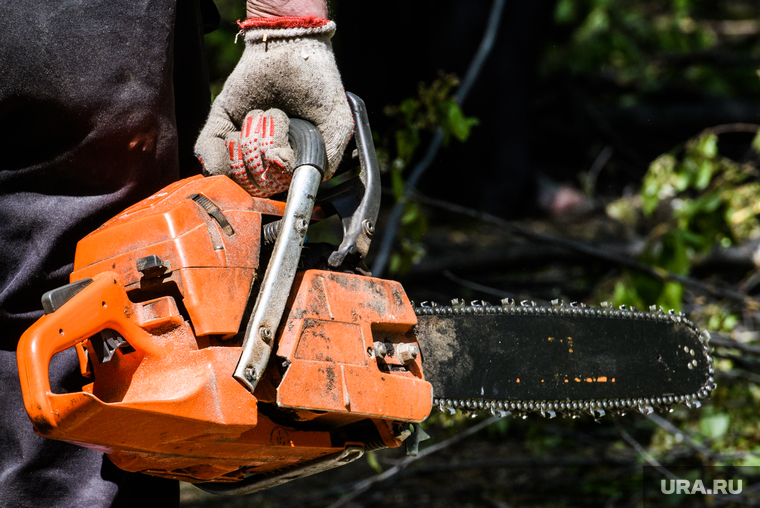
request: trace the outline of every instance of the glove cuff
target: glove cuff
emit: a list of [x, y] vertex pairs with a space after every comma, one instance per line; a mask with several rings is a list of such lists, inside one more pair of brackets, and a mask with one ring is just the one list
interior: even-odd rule
[[257, 42], [265, 39], [280, 38], [291, 38], [309, 35], [324, 34], [329, 34], [330, 38], [334, 33], [336, 26], [334, 22], [329, 20], [312, 16], [306, 17], [285, 17], [263, 18], [249, 18], [242, 22], [238, 21], [238, 25], [245, 34], [245, 38], [246, 42]]

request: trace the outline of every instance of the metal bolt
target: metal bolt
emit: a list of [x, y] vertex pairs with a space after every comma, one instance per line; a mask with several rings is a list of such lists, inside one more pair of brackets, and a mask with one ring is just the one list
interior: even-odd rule
[[271, 330], [265, 327], [261, 327], [260, 330], [260, 335], [264, 341], [268, 344], [271, 340], [272, 338], [272, 334]]
[[385, 358], [387, 354], [387, 350], [386, 345], [382, 342], [377, 341], [379, 342], [374, 342], [374, 347], [375, 353], [378, 357], [383, 358]]
[[254, 382], [256, 379], [256, 374], [254, 368], [250, 367], [248, 367], [244, 370], [244, 374], [246, 378], [249, 382]]
[[361, 222], [362, 229], [367, 236], [373, 236], [373, 235], [375, 231], [375, 226], [372, 221], [366, 219]]
[[295, 222], [295, 228], [298, 233], [303, 235], [307, 230], [308, 228], [308, 222], [304, 219], [300, 219]]
[[407, 363], [412, 361], [418, 357], [419, 353], [419, 348], [416, 344], [406, 343], [401, 343], [396, 346], [396, 355], [403, 363]]

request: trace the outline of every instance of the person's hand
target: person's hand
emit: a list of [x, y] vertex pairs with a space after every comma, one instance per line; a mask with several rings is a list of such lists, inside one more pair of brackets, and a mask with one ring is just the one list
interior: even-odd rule
[[289, 120], [285, 113], [277, 109], [270, 109], [266, 113], [260, 110], [253, 110], [243, 119], [241, 132], [235, 131], [227, 136], [226, 145], [230, 170], [227, 174], [253, 196], [268, 196], [288, 190], [292, 175], [292, 165], [296, 156], [288, 143]]
[[291, 179], [293, 154], [287, 144], [288, 116], [302, 118], [315, 124], [325, 140], [328, 162], [325, 180], [335, 171], [353, 131], [353, 120], [336, 65], [330, 41], [335, 29], [333, 22], [313, 17], [281, 17], [277, 18], [253, 18], [240, 23], [245, 35], [246, 48], [240, 61], [213, 104], [208, 120], [197, 141], [195, 151], [207, 174], [227, 174], [237, 181], [252, 195], [265, 197], [286, 190]]

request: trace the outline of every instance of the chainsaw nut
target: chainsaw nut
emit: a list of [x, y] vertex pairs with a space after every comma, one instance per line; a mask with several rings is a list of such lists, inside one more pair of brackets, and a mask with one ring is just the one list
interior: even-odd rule
[[295, 226], [296, 231], [300, 234], [303, 235], [305, 234], [308, 228], [308, 222], [304, 219], [300, 219], [296, 221]]
[[376, 356], [380, 358], [385, 358], [387, 354], [387, 350], [386, 345], [382, 342], [377, 341], [379, 342], [374, 342], [374, 348]]
[[367, 219], [364, 219], [361, 224], [363, 232], [369, 237], [373, 236], [375, 229], [373, 222]]
[[419, 349], [416, 344], [406, 343], [401, 343], [396, 346], [396, 356], [404, 363], [408, 363], [416, 359], [419, 353]]

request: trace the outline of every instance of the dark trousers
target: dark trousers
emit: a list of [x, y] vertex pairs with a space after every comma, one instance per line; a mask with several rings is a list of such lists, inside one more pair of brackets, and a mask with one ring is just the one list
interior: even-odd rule
[[[203, 49], [204, 25], [213, 20], [215, 9], [209, 0], [156, 0], [54, 2], [19, 0], [5, 4], [0, 21], [0, 383], [0, 506], [170, 506], [178, 504], [178, 483], [119, 471], [101, 453], [36, 436], [22, 406], [14, 350], [22, 331], [41, 315], [40, 295], [69, 281], [77, 241], [117, 213], [178, 178], [199, 172], [191, 150], [208, 111], [210, 101]], [[76, 390], [81, 382], [73, 353], [58, 354], [50, 371], [53, 390]], [[114, 422], [114, 434], [119, 432], [119, 422]]]

